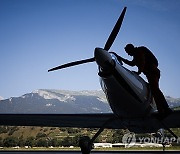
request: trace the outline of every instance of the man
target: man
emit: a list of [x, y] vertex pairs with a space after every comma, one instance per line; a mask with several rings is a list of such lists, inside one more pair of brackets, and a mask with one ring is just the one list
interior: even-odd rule
[[172, 112], [172, 111], [169, 107], [163, 94], [159, 88], [160, 71], [158, 68], [158, 61], [156, 58], [149, 49], [143, 46], [139, 47], [134, 47], [134, 45], [132, 44], [127, 44], [125, 48], [124, 48], [127, 54], [134, 57], [132, 61], [130, 61], [121, 57], [116, 54], [117, 57], [119, 61], [122, 61], [127, 64], [131, 66], [137, 66], [138, 68], [138, 72], [134, 72], [140, 75], [142, 71], [146, 76], [150, 86], [152, 94], [156, 103], [157, 108], [159, 113], [160, 118], [164, 118]]

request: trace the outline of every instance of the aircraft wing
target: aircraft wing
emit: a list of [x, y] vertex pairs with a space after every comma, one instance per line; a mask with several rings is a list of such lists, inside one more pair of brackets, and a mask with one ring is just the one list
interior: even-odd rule
[[[115, 118], [114, 114], [110, 113], [102, 114], [104, 113], [101, 113], [97, 114], [0, 114], [0, 125], [20, 126], [41, 126], [68, 127], [95, 128], [100, 128], [107, 121]], [[112, 127], [112, 124], [110, 124], [105, 127]]]
[[118, 118], [112, 113], [87, 114], [0, 114], [0, 125], [19, 126], [39, 126], [60, 127], [68, 127], [89, 128], [101, 128], [101, 127], [113, 129], [126, 129], [126, 128], [133, 132], [138, 133], [146, 133], [155, 132], [159, 129], [164, 127], [165, 126], [168, 128], [180, 128], [180, 112], [179, 110], [177, 111], [173, 111], [173, 113], [166, 118], [160, 122], [157, 118], [157, 113], [153, 113], [152, 115], [144, 117], [136, 117], [130, 118], [122, 117]]

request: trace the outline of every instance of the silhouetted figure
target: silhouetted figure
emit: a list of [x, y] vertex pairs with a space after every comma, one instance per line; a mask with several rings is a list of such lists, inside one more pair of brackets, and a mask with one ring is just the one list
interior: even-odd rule
[[163, 94], [159, 88], [160, 71], [158, 68], [158, 61], [156, 58], [149, 49], [143, 46], [139, 47], [135, 47], [131, 44], [127, 44], [125, 48], [124, 48], [127, 54], [134, 57], [132, 61], [130, 61], [121, 57], [117, 55], [118, 60], [123, 62], [131, 66], [137, 66], [138, 68], [138, 72], [134, 72], [138, 74], [139, 75], [142, 71], [146, 76], [148, 81], [151, 89], [152, 94], [156, 103], [157, 108], [161, 118], [163, 118], [170, 114], [172, 111], [169, 107]]

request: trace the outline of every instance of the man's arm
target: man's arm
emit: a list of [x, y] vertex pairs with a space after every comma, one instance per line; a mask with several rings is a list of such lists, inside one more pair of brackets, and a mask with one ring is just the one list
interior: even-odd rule
[[125, 59], [122, 57], [118, 55], [114, 52], [109, 52], [112, 53], [117, 57], [118, 61], [122, 62], [120, 61], [122, 61], [126, 64], [130, 65], [131, 66], [135, 66], [135, 61], [134, 60], [130, 61], [126, 59]]
[[121, 61], [122, 61], [126, 64], [130, 66], [135, 66], [135, 61], [134, 60], [130, 61], [121, 57], [122, 56], [118, 56], [118, 60], [121, 59]]

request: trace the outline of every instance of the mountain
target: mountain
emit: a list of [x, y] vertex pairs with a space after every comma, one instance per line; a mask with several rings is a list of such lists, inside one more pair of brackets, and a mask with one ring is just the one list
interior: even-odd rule
[[171, 108], [180, 107], [180, 98], [173, 98], [169, 96], [166, 96], [166, 99], [168, 103]]
[[[0, 113], [107, 113], [112, 112], [108, 104], [104, 94], [102, 90], [90, 91], [76, 91], [58, 90], [54, 90], [40, 89], [42, 90], [37, 90], [19, 97], [12, 97], [8, 99], [0, 100]], [[166, 99], [171, 108], [179, 107], [180, 105], [180, 98], [173, 98], [167, 95]]]
[[47, 90], [43, 89], [41, 90], [37, 90], [19, 97], [12, 97], [8, 99], [2, 100], [0, 102], [0, 113], [107, 113], [111, 112], [111, 110], [105, 98], [105, 96], [102, 91], [76, 91], [54, 90]]

